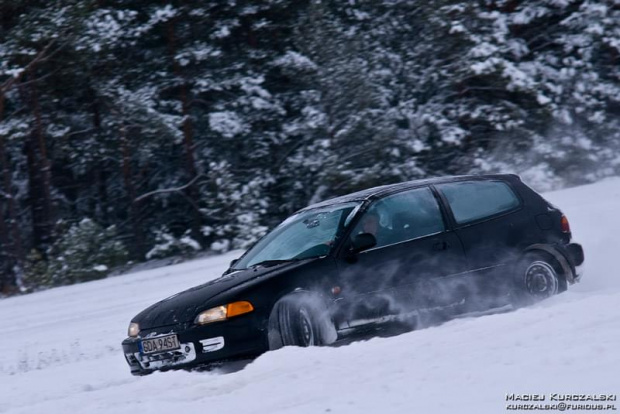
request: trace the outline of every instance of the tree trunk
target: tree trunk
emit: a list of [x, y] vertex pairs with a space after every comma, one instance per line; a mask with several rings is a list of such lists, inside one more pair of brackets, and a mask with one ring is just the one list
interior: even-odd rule
[[[102, 159], [95, 164], [94, 175], [94, 184], [97, 189], [97, 203], [95, 215], [101, 223], [103, 225], [107, 227], [109, 225], [108, 208], [108, 193], [106, 183], [106, 179], [107, 175], [106, 170], [106, 164]], [[97, 98], [95, 97], [92, 105], [93, 115], [93, 125], [97, 134], [101, 134], [101, 111], [100, 104]]]
[[0, 206], [0, 229], [0, 294], [8, 294], [15, 289], [16, 284], [15, 275], [13, 271], [13, 260], [8, 232], [6, 228], [4, 216], [5, 216], [2, 206], [6, 203], [2, 202]]
[[[17, 287], [18, 283], [17, 276], [22, 274], [25, 257], [22, 245], [22, 240], [17, 218], [17, 213], [12, 188], [12, 179], [11, 170], [7, 156], [4, 137], [0, 134], [0, 167], [2, 171], [2, 182], [5, 193], [3, 199], [6, 206], [6, 213], [2, 210], [2, 220], [0, 220], [0, 240], [6, 255], [6, 266], [1, 270], [2, 274], [0, 278], [0, 289], [5, 293], [13, 292]], [[2, 90], [0, 92], [0, 124], [3, 120], [4, 114], [5, 96]], [[6, 225], [5, 216], [8, 220], [8, 226]]]
[[[8, 204], [8, 199], [11, 197], [10, 190], [5, 188], [5, 193], [0, 199], [0, 262], [0, 294], [8, 294], [15, 288], [16, 284], [15, 275], [13, 271], [13, 265], [14, 261], [13, 248], [11, 244], [5, 220], [6, 215], [4, 206]], [[3, 164], [5, 159], [4, 154], [4, 137], [0, 134], [0, 155]], [[2, 101], [3, 99], [0, 95], [0, 123], [2, 120]], [[4, 173], [4, 165], [2, 167]]]
[[[182, 124], [183, 140], [183, 144], [185, 156], [185, 168], [190, 180], [194, 179], [198, 175], [194, 153], [193, 134], [193, 127], [191, 119], [190, 103], [188, 87], [183, 75], [181, 68], [175, 58], [177, 49], [176, 46], [176, 38], [174, 24], [174, 18], [167, 22], [168, 47], [172, 62], [173, 72], [174, 76], [182, 83], [179, 87], [179, 99], [182, 105], [183, 125]], [[199, 193], [198, 186], [194, 183], [185, 190], [191, 205], [192, 210], [191, 233], [192, 238], [201, 244], [204, 242], [201, 230], [202, 217], [198, 207]]]
[[136, 192], [133, 180], [131, 165], [131, 150], [125, 125], [123, 123], [120, 128], [120, 133], [122, 157], [122, 170], [124, 185], [129, 201], [129, 212], [133, 230], [134, 241], [131, 246], [131, 252], [134, 257], [141, 260], [144, 259], [144, 251], [145, 243], [139, 213], [140, 201], [136, 201]]
[[[33, 246], [40, 247], [43, 251], [52, 243], [52, 235], [54, 227], [53, 208], [51, 193], [51, 165], [48, 158], [39, 99], [35, 82], [31, 82], [29, 94], [24, 84], [19, 85], [19, 89], [25, 102], [29, 102], [35, 123], [33, 129], [26, 141], [25, 146], [27, 158], [29, 181], [29, 195], [32, 208], [33, 240]], [[34, 67], [29, 67], [28, 74], [30, 79], [34, 79]]]
[[[37, 149], [39, 157], [39, 165], [41, 168], [41, 173], [43, 202], [48, 230], [51, 240], [51, 235], [54, 225], [53, 203], [51, 193], [52, 182], [51, 171], [51, 164], [47, 155], [47, 149], [38, 94], [36, 87], [36, 83], [32, 83], [32, 105], [35, 122], [35, 132]], [[34, 68], [30, 68], [31, 74], [34, 74]], [[34, 80], [34, 75], [30, 77]]]
[[[12, 181], [11, 170], [6, 152], [6, 147], [4, 138], [0, 136], [0, 167], [2, 171], [2, 181], [6, 196], [6, 213], [9, 223], [8, 230], [4, 218], [4, 213], [2, 217], [1, 240], [6, 247], [11, 249], [8, 256], [11, 262], [9, 272], [3, 272], [0, 282], [0, 287], [3, 291], [8, 290], [12, 291], [21, 286], [25, 256], [20, 228], [17, 217], [17, 209], [12, 190]], [[32, 87], [35, 94], [32, 107], [37, 123], [36, 128], [38, 135], [38, 146], [43, 149], [42, 154], [43, 163], [39, 168], [35, 168], [37, 160], [33, 143], [33, 133], [25, 143], [25, 148], [27, 155], [27, 165], [29, 177], [29, 193], [31, 197], [30, 204], [32, 208], [33, 226], [33, 235], [38, 238], [47, 232], [37, 232], [39, 222], [34, 219], [39, 212], [38, 205], [39, 197], [33, 198], [32, 195], [39, 194], [39, 174], [43, 173], [43, 177], [47, 177], [47, 196], [42, 204], [47, 205], [44, 209], [47, 213], [47, 220], [48, 224], [52, 218], [51, 187], [51, 168], [46, 155], [40, 110], [33, 83]], [[29, 101], [24, 85], [19, 85], [25, 75], [32, 76], [37, 63], [48, 56], [48, 53], [57, 40], [51, 40], [24, 69], [19, 75], [8, 79], [0, 86], [0, 123], [3, 119], [5, 106], [5, 93], [16, 85], [25, 102]], [[6, 233], [10, 229], [10, 238]]]

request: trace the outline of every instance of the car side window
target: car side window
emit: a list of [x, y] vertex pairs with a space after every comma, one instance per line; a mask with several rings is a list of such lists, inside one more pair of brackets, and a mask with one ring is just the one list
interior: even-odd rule
[[513, 191], [506, 183], [499, 181], [473, 181], [469, 182], [462, 182], [443, 184], [436, 186], [443, 193], [451, 208], [457, 223], [464, 224], [514, 209], [520, 204], [519, 200]]
[[376, 248], [442, 232], [445, 228], [441, 212], [433, 193], [429, 188], [420, 188], [399, 193], [379, 200], [372, 204], [357, 224], [352, 234], [370, 233], [374, 235], [377, 240]]

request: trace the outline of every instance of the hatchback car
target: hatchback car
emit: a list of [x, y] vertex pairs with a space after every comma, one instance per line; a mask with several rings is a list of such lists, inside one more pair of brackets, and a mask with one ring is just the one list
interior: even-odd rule
[[584, 255], [580, 244], [572, 243], [569, 222], [560, 210], [527, 186], [515, 175], [483, 175], [440, 178], [414, 181], [369, 189], [309, 206], [291, 216], [256, 243], [219, 278], [175, 295], [150, 306], [132, 319], [127, 337], [121, 345], [132, 374], [141, 375], [157, 370], [192, 367], [230, 359], [247, 357], [288, 345], [308, 346], [330, 344], [354, 332], [386, 322], [400, 321], [414, 326], [425, 316], [439, 315], [443, 318], [466, 313], [531, 303], [559, 293], [580, 279]]

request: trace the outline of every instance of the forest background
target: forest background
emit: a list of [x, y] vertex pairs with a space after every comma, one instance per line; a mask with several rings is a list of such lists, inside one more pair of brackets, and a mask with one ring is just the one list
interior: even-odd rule
[[128, 264], [150, 259], [248, 247], [270, 227], [306, 204], [367, 187], [432, 176], [497, 172], [516, 173], [537, 190], [548, 190], [600, 180], [620, 173], [620, 0], [451, 0], [303, 1], [0, 0], [0, 215], [0, 296], [100, 278]]

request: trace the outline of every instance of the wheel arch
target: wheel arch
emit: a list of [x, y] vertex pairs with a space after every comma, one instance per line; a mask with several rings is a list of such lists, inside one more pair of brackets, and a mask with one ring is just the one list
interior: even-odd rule
[[572, 268], [568, 260], [558, 249], [553, 246], [544, 244], [534, 244], [527, 247], [522, 253], [521, 257], [528, 253], [533, 253], [540, 252], [548, 254], [554, 258], [562, 270], [562, 274], [568, 283], [571, 284], [575, 283], [574, 273]]
[[292, 290], [290, 288], [281, 290], [276, 294], [272, 296], [272, 298], [269, 302], [268, 307], [267, 318], [270, 318], [274, 308], [279, 301], [288, 296], [293, 295], [306, 295], [315, 297], [319, 298], [326, 308], [330, 306], [330, 302], [327, 297], [323, 294], [315, 290], [310, 289], [305, 287], [297, 287]]
[[316, 298], [317, 302], [314, 303], [324, 306], [325, 315], [329, 316], [329, 320], [323, 322], [328, 322], [333, 328], [333, 332], [328, 332], [329, 327], [323, 325], [319, 328], [324, 335], [331, 333], [331, 338], [330, 343], [336, 340], [337, 334], [331, 313], [329, 310], [330, 302], [327, 297], [319, 292], [305, 288], [298, 287], [293, 290], [282, 290], [278, 295], [274, 295], [274, 299], [271, 304], [267, 317], [267, 330], [266, 334], [267, 340], [271, 349], [276, 349], [282, 346], [282, 344], [273, 348], [271, 344], [282, 341], [273, 337], [274, 333], [273, 329], [277, 313], [277, 307], [279, 303], [287, 298], [293, 298], [298, 295], [300, 298]]

